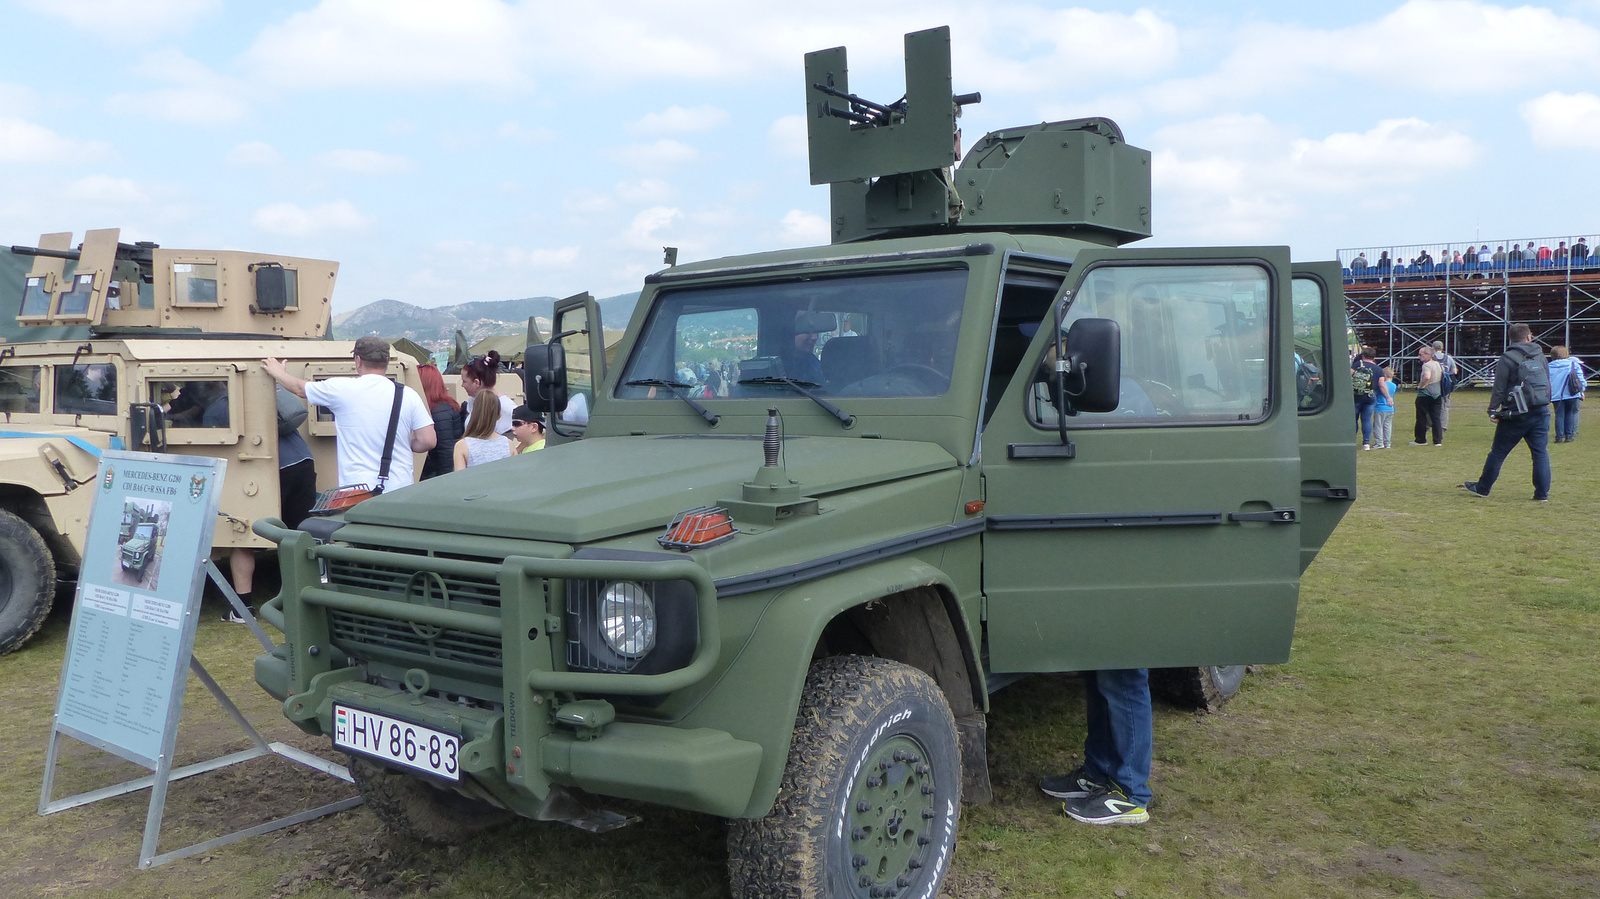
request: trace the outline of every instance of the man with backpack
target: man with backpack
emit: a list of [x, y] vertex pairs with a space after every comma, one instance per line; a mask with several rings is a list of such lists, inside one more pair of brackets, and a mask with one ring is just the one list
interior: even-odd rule
[[1509, 328], [1509, 338], [1513, 342], [1497, 362], [1495, 379], [1488, 415], [1497, 423], [1492, 445], [1478, 480], [1466, 482], [1461, 486], [1474, 496], [1488, 497], [1505, 458], [1518, 442], [1527, 441], [1532, 457], [1533, 501], [1548, 502], [1551, 480], [1551, 468], [1547, 446], [1550, 424], [1549, 404], [1551, 395], [1548, 363], [1542, 350], [1532, 342], [1530, 326], [1517, 322]]
[[1443, 341], [1435, 340], [1432, 345], [1434, 359], [1440, 366], [1442, 374], [1440, 388], [1439, 426], [1441, 431], [1447, 431], [1449, 426], [1449, 416], [1453, 391], [1457, 385], [1460, 373], [1456, 359], [1445, 353]]
[[1371, 450], [1373, 419], [1377, 398], [1377, 388], [1383, 376], [1382, 370], [1375, 362], [1375, 349], [1370, 346], [1363, 346], [1352, 365], [1352, 380], [1356, 412], [1362, 435], [1362, 450]]

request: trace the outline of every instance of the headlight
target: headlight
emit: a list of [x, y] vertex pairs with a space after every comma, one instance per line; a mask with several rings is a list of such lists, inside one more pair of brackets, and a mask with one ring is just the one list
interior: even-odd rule
[[620, 582], [607, 585], [600, 598], [599, 614], [601, 635], [608, 646], [620, 655], [630, 658], [637, 658], [650, 652], [655, 646], [657, 625], [655, 604], [643, 586], [632, 582]]

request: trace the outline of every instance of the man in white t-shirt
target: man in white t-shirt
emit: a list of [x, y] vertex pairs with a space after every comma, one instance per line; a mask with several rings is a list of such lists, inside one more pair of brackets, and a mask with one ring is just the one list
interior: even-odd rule
[[[284, 360], [269, 358], [261, 360], [265, 371], [288, 390], [315, 405], [327, 407], [335, 415], [339, 486], [362, 484], [377, 488], [382, 455], [395, 395], [395, 384], [386, 377], [391, 348], [385, 340], [364, 336], [355, 342], [354, 353], [358, 375], [310, 382], [287, 373]], [[437, 438], [432, 418], [423, 400], [413, 389], [401, 388], [402, 397], [390, 467], [384, 489], [386, 493], [414, 483], [413, 455], [434, 448]]]

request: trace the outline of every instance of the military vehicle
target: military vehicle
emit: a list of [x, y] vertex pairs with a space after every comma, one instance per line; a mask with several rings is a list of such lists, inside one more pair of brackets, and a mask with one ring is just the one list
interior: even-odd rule
[[[56, 595], [57, 582], [75, 579], [84, 545], [97, 458], [105, 449], [137, 449], [223, 457], [229, 462], [214, 539], [219, 556], [236, 548], [271, 548], [249, 529], [254, 519], [280, 514], [274, 381], [258, 365], [263, 356], [287, 358], [293, 372], [312, 379], [353, 374], [352, 342], [327, 340], [337, 262], [237, 251], [168, 249], [149, 243], [121, 243], [118, 229], [89, 230], [75, 249], [71, 233], [44, 234], [36, 247], [14, 246], [11, 252], [33, 257], [15, 313], [18, 324], [50, 338], [0, 344], [0, 599], [0, 654], [20, 648], [42, 625]], [[335, 486], [334, 422], [328, 412], [318, 409], [301, 428], [313, 449], [321, 487]], [[417, 387], [414, 364], [403, 356], [392, 363], [391, 375]], [[130, 535], [141, 522], [126, 519], [122, 525]]]
[[143, 572], [153, 555], [157, 540], [156, 525], [148, 523], [137, 525], [129, 538], [120, 544], [119, 553], [120, 565], [122, 569]]
[[[997, 130], [960, 155], [957, 114], [978, 95], [953, 95], [946, 28], [906, 36], [906, 97], [880, 104], [850, 94], [843, 47], [806, 56], [811, 181], [832, 186], [831, 245], [676, 265], [649, 276], [613, 366], [605, 366], [597, 308], [583, 297], [557, 305], [550, 344], [527, 348], [527, 397], [576, 440], [431, 481], [293, 531], [256, 522], [278, 544], [284, 591], [267, 606], [287, 641], [257, 661], [256, 678], [298, 726], [350, 754], [359, 789], [393, 830], [419, 840], [457, 840], [516, 816], [602, 831], [628, 822], [611, 799], [642, 801], [729, 818], [729, 881], [735, 897], [934, 897], [951, 861], [962, 803], [989, 800], [984, 721], [991, 689], [1025, 673], [1137, 667], [1194, 669], [1285, 661], [1291, 649], [1300, 577], [1354, 497], [1353, 403], [1342, 357], [1345, 322], [1337, 264], [1294, 265], [1286, 247], [1126, 248], [1151, 232], [1150, 158], [1107, 119], [1084, 119]], [[1326, 374], [1297, 391], [1296, 350]]]

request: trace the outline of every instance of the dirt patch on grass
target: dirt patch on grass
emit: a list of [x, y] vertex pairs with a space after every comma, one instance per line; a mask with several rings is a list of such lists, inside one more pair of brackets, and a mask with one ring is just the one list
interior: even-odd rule
[[460, 847], [436, 848], [396, 840], [375, 824], [365, 835], [334, 846], [313, 848], [305, 854], [305, 859], [297, 869], [282, 876], [270, 894], [273, 899], [297, 896], [309, 889], [323, 887], [345, 890], [357, 896], [386, 899], [430, 893], [442, 888], [448, 878], [448, 873], [459, 861], [464, 852]]
[[1408, 881], [1416, 885], [1421, 894], [1438, 899], [1476, 899], [1484, 894], [1477, 885], [1448, 870], [1461, 862], [1464, 857], [1454, 854], [1425, 855], [1396, 845], [1380, 849], [1368, 846], [1358, 846], [1351, 849], [1346, 861], [1331, 868], [1330, 873], [1340, 877], [1375, 877], [1386, 880]]

